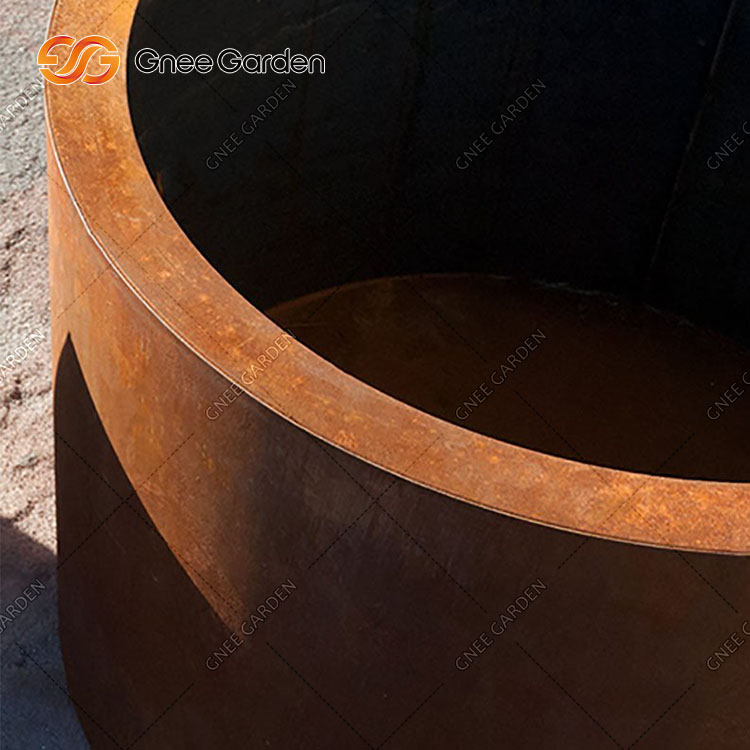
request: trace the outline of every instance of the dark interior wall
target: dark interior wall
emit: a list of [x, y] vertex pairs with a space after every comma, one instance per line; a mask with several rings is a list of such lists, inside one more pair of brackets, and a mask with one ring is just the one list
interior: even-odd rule
[[[134, 24], [128, 69], [131, 112], [144, 158], [171, 211], [200, 250], [237, 289], [261, 309], [318, 289], [362, 279], [418, 272], [475, 271], [526, 276], [604, 290], [654, 301], [737, 332], [740, 301], [746, 299], [747, 283], [736, 278], [750, 257], [741, 244], [740, 196], [750, 145], [722, 170], [707, 170], [704, 159], [734, 130], [748, 67], [740, 15], [728, 23], [729, 1], [595, 3], [481, 2], [283, 2], [270, 5], [226, 0], [219, 5], [186, 0], [177, 9], [165, 2], [142, 1]], [[291, 75], [296, 88], [248, 136], [241, 126], [288, 76], [272, 74], [145, 75], [133, 69], [132, 52], [147, 46], [163, 52], [215, 53], [230, 46], [245, 52], [320, 52], [326, 56], [326, 75]], [[497, 136], [490, 126], [535, 81], [545, 87]], [[491, 144], [464, 170], [455, 161], [484, 132]], [[213, 170], [206, 161], [233, 133], [241, 143]], [[725, 25], [730, 27], [715, 78], [709, 74]], [[707, 293], [720, 302], [706, 317]], [[681, 186], [677, 202], [674, 187], [679, 175]]]
[[750, 90], [750, 3], [736, 2], [716, 59], [714, 75], [699, 112], [690, 145], [686, 152], [665, 219], [650, 279], [649, 296], [656, 304], [685, 314], [697, 322], [711, 324], [747, 341], [750, 337], [750, 250], [748, 226], [750, 199], [750, 110], [747, 103]]

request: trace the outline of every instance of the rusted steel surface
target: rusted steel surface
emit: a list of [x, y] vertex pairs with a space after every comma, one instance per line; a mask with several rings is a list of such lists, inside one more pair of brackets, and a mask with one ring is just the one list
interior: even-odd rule
[[[124, 75], [103, 86], [48, 87], [50, 234], [54, 334], [61, 629], [69, 686], [92, 747], [195, 748], [218, 747], [593, 747], [747, 747], [750, 737], [746, 706], [747, 652], [714, 672], [705, 661], [744, 621], [749, 597], [750, 496], [744, 483], [676, 479], [605, 468], [524, 449], [432, 417], [355, 379], [293, 339], [231, 288], [191, 245], [166, 209], [140, 157], [128, 113]], [[136, 2], [108, 0], [96, 7], [98, 30], [125, 51]], [[92, 7], [77, 0], [62, 0], [53, 15], [51, 33], [91, 34]]]
[[[693, 549], [743, 553], [750, 549], [750, 523], [736, 522], [750, 517], [750, 498], [742, 485], [705, 482], [696, 486], [658, 477], [639, 490], [639, 504], [601, 524], [601, 512], [613, 509], [642, 483], [641, 476], [604, 471], [608, 481], [598, 481], [587, 466], [521, 450], [459, 430], [385, 397], [347, 376], [303, 347], [295, 346], [273, 366], [273, 374], [246, 388], [240, 379], [248, 364], [283, 333], [226, 284], [187, 241], [166, 210], [142, 163], [128, 116], [124, 77], [120, 76], [104, 87], [47, 88], [48, 118], [57, 159], [89, 229], [114, 272], [172, 333], [217, 371], [288, 420], [359, 458], [413, 481], [463, 500], [526, 519], [608, 538]], [[125, 1], [103, 22], [104, 30], [124, 51], [134, 4]], [[66, 27], [79, 34], [90, 21], [87, 9], [63, 2], [53, 18], [52, 31]], [[420, 446], [440, 437], [430, 455], [411, 467], [408, 458]], [[484, 471], [500, 463], [504, 471]], [[467, 468], [463, 472], [453, 471], [457, 464]]]

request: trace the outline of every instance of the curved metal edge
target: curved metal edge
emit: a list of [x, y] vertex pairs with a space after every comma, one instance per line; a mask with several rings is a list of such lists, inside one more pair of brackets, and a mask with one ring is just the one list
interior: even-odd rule
[[[272, 411], [311, 434], [373, 466], [449, 497], [526, 521], [581, 534], [649, 546], [732, 554], [750, 554], [750, 494], [744, 484], [674, 479], [596, 467], [535, 452], [481, 436], [412, 408], [353, 378], [297, 342], [251, 385], [242, 380], [248, 366], [284, 332], [231, 288], [195, 249], [166, 209], [143, 163], [129, 117], [125, 74], [102, 86], [45, 86], [46, 121], [52, 151], [66, 190], [89, 236], [116, 273], [145, 307], [180, 341], [221, 375]], [[137, 0], [105, 0], [98, 8], [103, 17], [100, 27], [91, 22], [91, 8], [78, 0], [58, 0], [50, 19], [50, 33], [105, 34], [126, 54], [130, 28], [137, 6]], [[414, 448], [431, 442], [427, 451], [416, 457]]]

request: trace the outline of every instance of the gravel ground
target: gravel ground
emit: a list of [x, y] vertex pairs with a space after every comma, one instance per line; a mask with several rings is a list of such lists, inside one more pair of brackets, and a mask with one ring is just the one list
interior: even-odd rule
[[66, 690], [58, 638], [55, 575], [56, 551], [53, 463], [53, 444], [47, 236], [46, 171], [43, 109], [35, 54], [44, 40], [50, 9], [49, 3], [19, 0], [4, 6], [0, 26], [4, 44], [0, 50], [0, 183], [0, 324], [0, 609], [4, 611], [29, 584], [37, 579], [46, 587], [17, 616], [13, 614], [0, 635], [0, 746], [5, 750], [88, 748]]

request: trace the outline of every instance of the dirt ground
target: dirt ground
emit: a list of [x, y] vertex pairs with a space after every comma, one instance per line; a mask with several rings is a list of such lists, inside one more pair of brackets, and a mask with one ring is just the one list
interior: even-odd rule
[[[3, 750], [88, 748], [67, 693], [57, 633], [55, 573], [56, 556], [48, 266], [44, 115], [35, 55], [44, 40], [51, 3], [20, 0], [4, 5], [0, 28], [4, 42], [0, 54], [3, 75], [0, 79], [0, 299], [0, 610], [11, 622], [0, 619], [0, 744]], [[13, 602], [37, 578], [45, 587], [34, 600], [13, 608]]]

